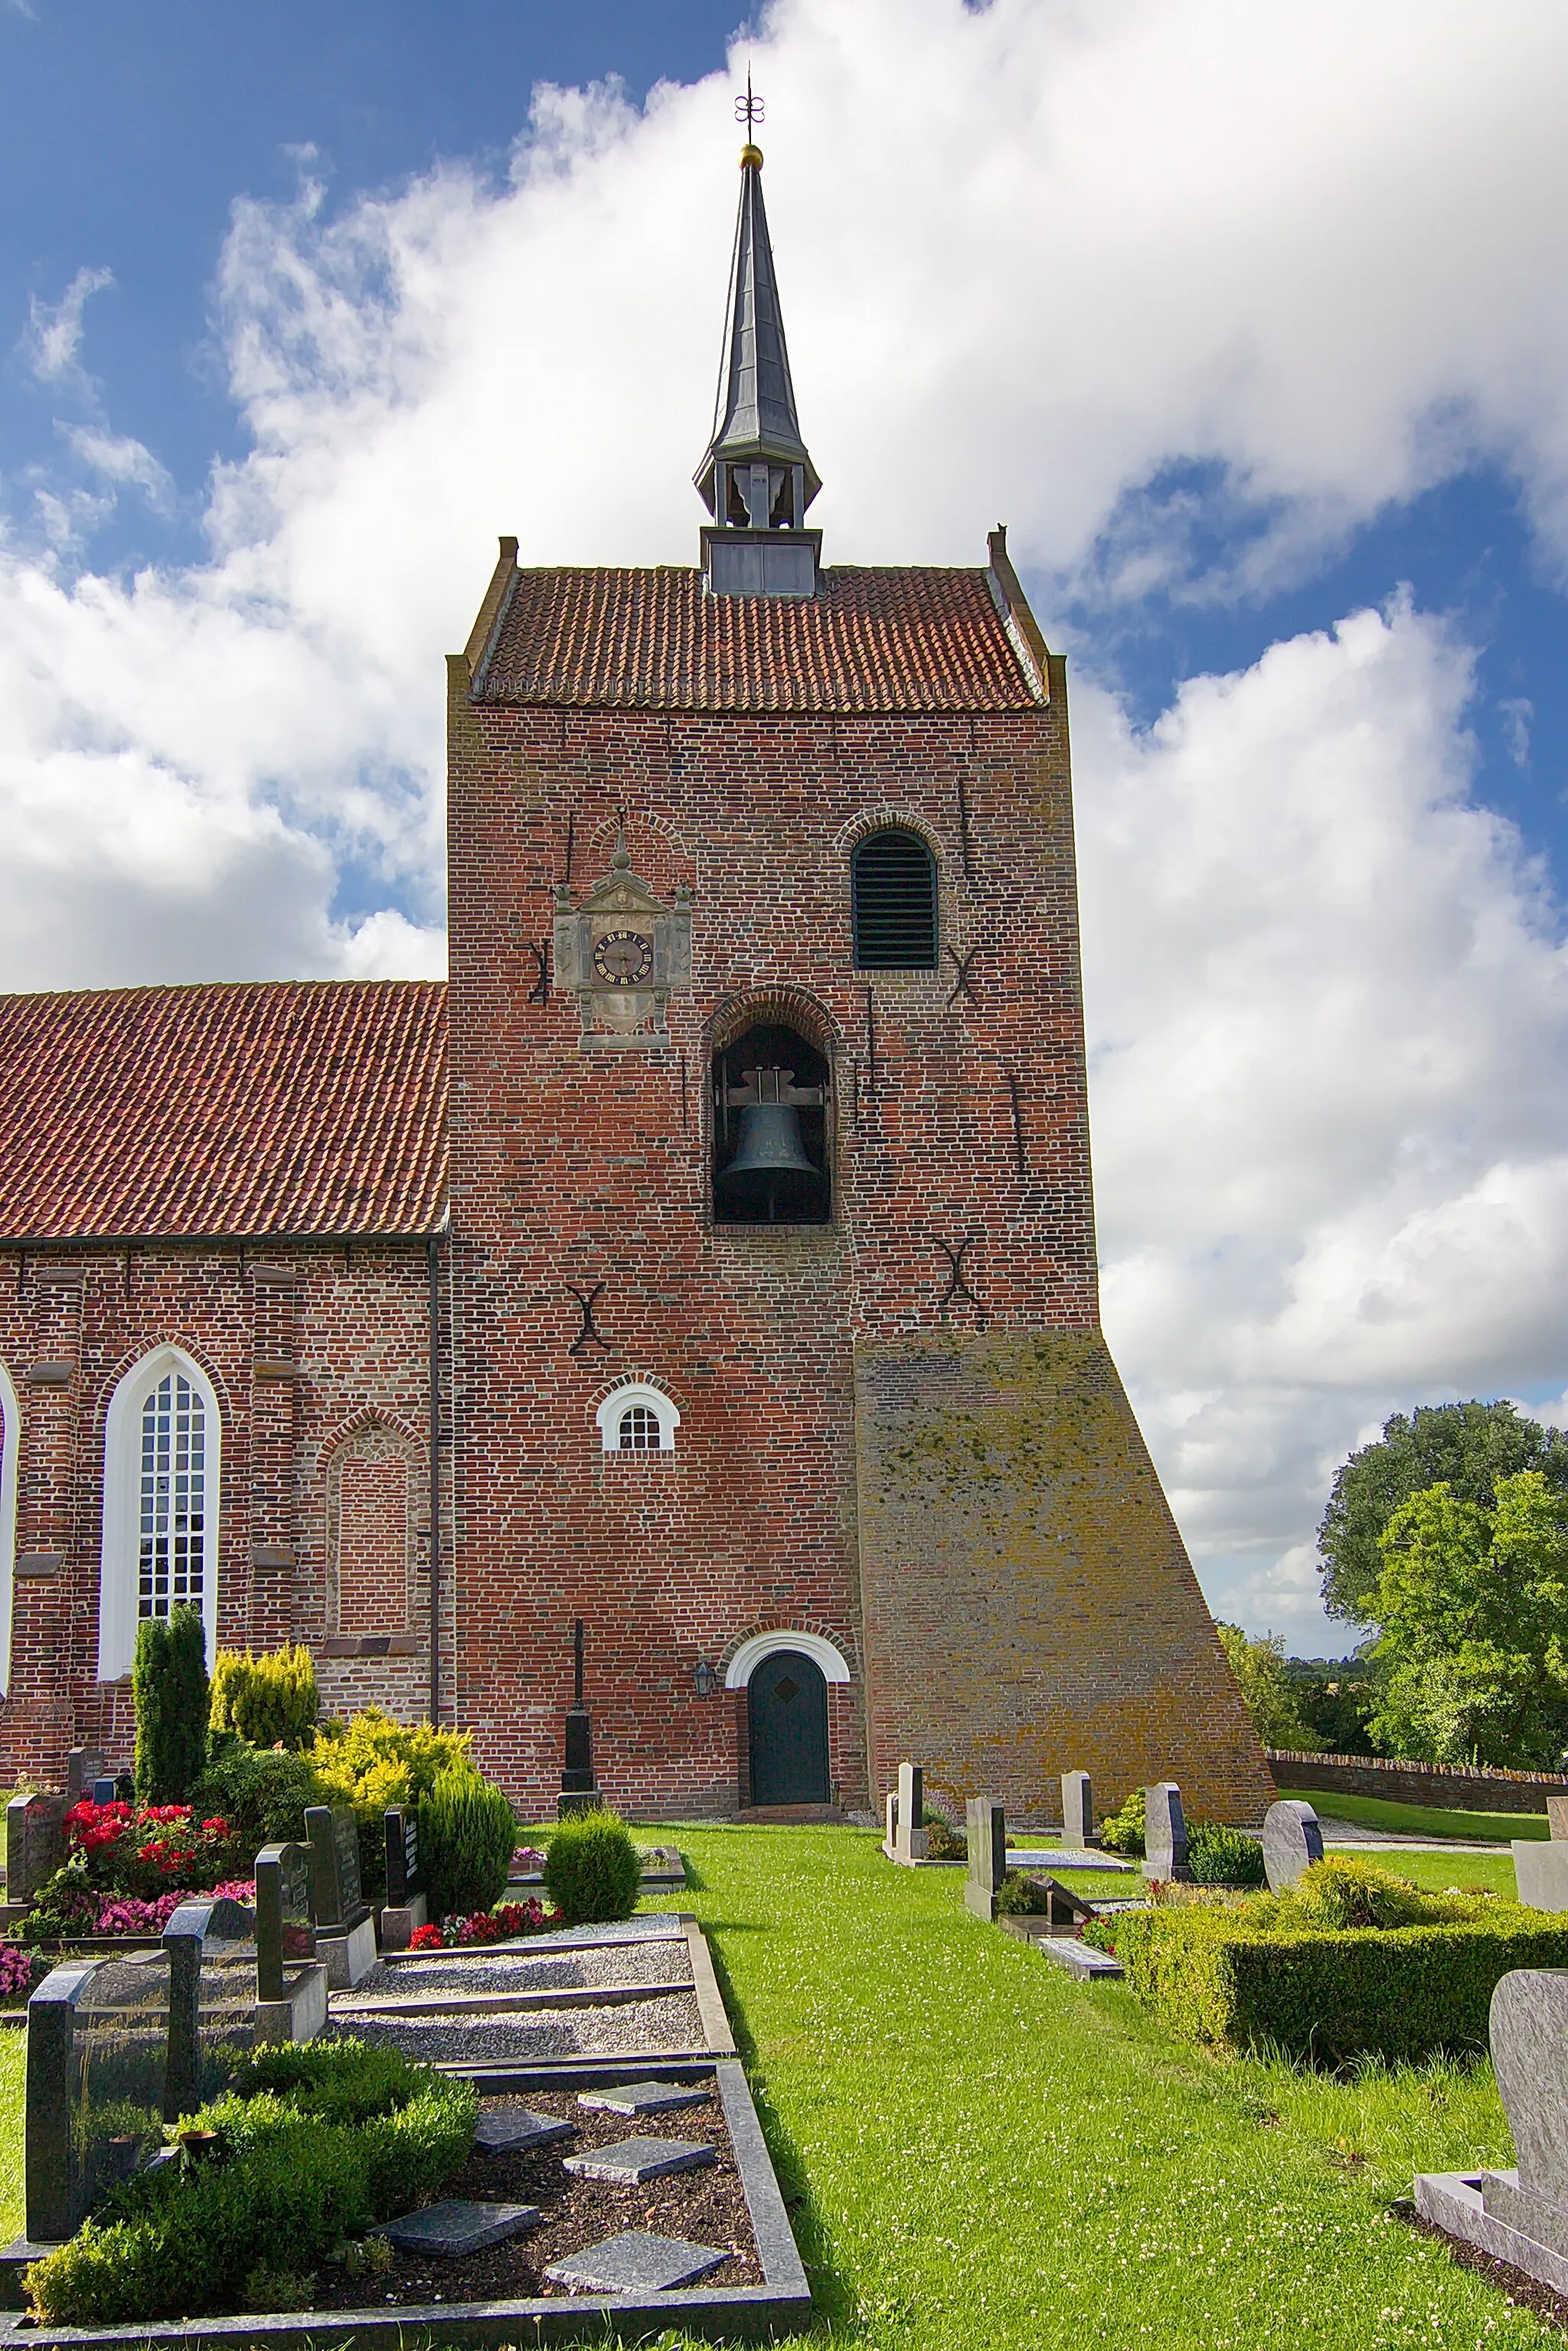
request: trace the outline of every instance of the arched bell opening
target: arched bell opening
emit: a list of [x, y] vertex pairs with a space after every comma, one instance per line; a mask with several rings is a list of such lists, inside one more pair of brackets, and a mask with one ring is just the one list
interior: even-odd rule
[[714, 1118], [713, 1196], [715, 1222], [722, 1224], [823, 1224], [831, 1219], [830, 1075], [828, 1059], [799, 1029], [778, 1020], [760, 1020], [748, 1027], [715, 1054], [712, 1068]]

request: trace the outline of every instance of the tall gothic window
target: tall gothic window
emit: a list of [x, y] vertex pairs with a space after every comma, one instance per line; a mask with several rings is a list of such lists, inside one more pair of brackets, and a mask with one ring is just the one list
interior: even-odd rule
[[852, 856], [852, 913], [854, 966], [862, 969], [933, 969], [938, 964], [936, 866], [931, 849], [919, 834], [906, 828], [892, 827], [868, 834], [858, 842]]
[[142, 1407], [138, 1618], [168, 1617], [172, 1608], [185, 1604], [201, 1607], [204, 1593], [206, 1472], [205, 1468], [206, 1412], [202, 1395], [182, 1372], [169, 1371], [149, 1393]]
[[165, 1618], [180, 1604], [195, 1605], [203, 1614], [210, 1658], [217, 1637], [221, 1423], [216, 1395], [198, 1364], [180, 1347], [165, 1343], [126, 1371], [110, 1398], [105, 1427], [101, 1572], [99, 1582], [99, 1678], [116, 1681], [131, 1669], [139, 1623], [149, 1618]]

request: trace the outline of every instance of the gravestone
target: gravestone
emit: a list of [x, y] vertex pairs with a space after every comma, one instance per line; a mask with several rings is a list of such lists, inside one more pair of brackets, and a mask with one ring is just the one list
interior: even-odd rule
[[490, 2248], [538, 2225], [543, 2216], [537, 2206], [450, 2199], [432, 2205], [384, 2225], [381, 2231], [397, 2249], [412, 2253], [456, 2259]]
[[67, 1761], [67, 1798], [69, 1804], [90, 1793], [94, 1802], [113, 1801], [99, 1798], [94, 1792], [94, 1783], [102, 1780], [105, 1770], [104, 1759], [100, 1750], [88, 1745], [69, 1750]]
[[1518, 1897], [1521, 1903], [1537, 1909], [1552, 1912], [1568, 1911], [1568, 1843], [1554, 1837], [1551, 1840], [1515, 1840], [1511, 1844]]
[[907, 1763], [899, 1765], [896, 1798], [896, 1820], [892, 1844], [892, 1857], [907, 1866], [927, 1858], [928, 1833], [922, 1824], [924, 1811], [924, 1767]]
[[626, 2292], [664, 2293], [692, 2285], [727, 2259], [727, 2252], [644, 2231], [626, 2231], [546, 2266], [542, 2275], [573, 2292]]
[[1008, 1869], [1004, 1808], [1000, 1802], [983, 1796], [969, 1798], [966, 1810], [967, 1866], [964, 1892], [965, 1907], [988, 1923], [995, 1919], [995, 1898]]
[[885, 1826], [883, 1850], [891, 1856], [896, 1849], [898, 1820], [898, 1801], [896, 1790], [889, 1790], [885, 1797]]
[[169, 2122], [190, 2114], [225, 2087], [252, 2049], [258, 1965], [256, 1912], [225, 1896], [215, 1900], [183, 1904], [170, 1918], [162, 1940], [169, 1960], [169, 2021], [164, 2114]]
[[1142, 1874], [1151, 1882], [1191, 1882], [1191, 1872], [1187, 1860], [1187, 1840], [1179, 1787], [1173, 1781], [1150, 1784], [1145, 1791], [1145, 1855]]
[[1484, 2212], [1562, 2256], [1568, 2257], [1568, 1970], [1520, 1970], [1501, 1978], [1492, 1995], [1489, 2032], [1494, 2073], [1513, 2137], [1518, 2168], [1511, 2172], [1482, 2172], [1480, 2187]]
[[413, 1933], [428, 1920], [428, 1904], [421, 1872], [416, 1811], [413, 1806], [389, 1808], [384, 1814], [386, 1905], [381, 1917], [381, 1940], [383, 1952], [410, 1949]]
[[33, 1993], [27, 2008], [25, 2137], [26, 2241], [34, 2244], [59, 2241], [72, 2235], [97, 2199], [161, 2143], [168, 2066], [170, 1959], [161, 1950], [57, 1966]]
[[92, 1782], [90, 1792], [94, 1805], [106, 1806], [117, 1801], [119, 1796], [119, 1781], [111, 1776], [103, 1776]]
[[1324, 1858], [1321, 1826], [1313, 1805], [1302, 1800], [1286, 1799], [1272, 1803], [1265, 1815], [1262, 1841], [1266, 1878], [1270, 1892], [1280, 1892], [1294, 1886], [1309, 1865]]
[[474, 2143], [476, 2150], [497, 2153], [513, 2153], [559, 2142], [573, 2136], [577, 2126], [570, 2119], [546, 2116], [529, 2110], [510, 2108], [482, 2113], [476, 2123]]
[[563, 1819], [577, 1812], [599, 1809], [602, 1803], [592, 1759], [591, 1718], [584, 1700], [584, 1625], [581, 1619], [574, 1620], [573, 1645], [574, 1668], [574, 1698], [565, 1719], [565, 1753], [557, 1817]]
[[581, 2178], [608, 2180], [621, 2186], [637, 2186], [657, 2179], [710, 2166], [716, 2161], [716, 2150], [711, 2144], [633, 2136], [625, 2140], [563, 2158], [563, 2170]]
[[674, 2085], [650, 2080], [581, 2093], [576, 2103], [585, 2109], [634, 2117], [685, 2108], [707, 2102], [711, 2094], [708, 2085]]
[[6, 1805], [6, 1900], [12, 1906], [30, 1905], [40, 1886], [62, 1866], [65, 1857], [64, 1813], [67, 1808], [65, 1800], [56, 1793], [14, 1796]]
[[1100, 1842], [1094, 1831], [1091, 1779], [1087, 1771], [1072, 1771], [1061, 1774], [1062, 1813], [1063, 1816], [1062, 1844], [1064, 1850], [1087, 1850], [1094, 1848]]
[[326, 2022], [328, 2008], [326, 1968], [317, 1963], [311, 1895], [310, 1855], [300, 1843], [280, 1842], [264, 1846], [256, 1860], [256, 1957], [255, 2037], [258, 2043], [313, 2039]]
[[326, 1968], [329, 1986], [344, 1991], [357, 1984], [376, 1962], [377, 1948], [374, 1920], [361, 1888], [358, 1823], [350, 1807], [307, 1807], [305, 1819], [310, 1855], [317, 1957]]
[[1547, 1796], [1546, 1804], [1550, 1838], [1554, 1841], [1568, 1841], [1568, 1791], [1562, 1793], [1551, 1793]]

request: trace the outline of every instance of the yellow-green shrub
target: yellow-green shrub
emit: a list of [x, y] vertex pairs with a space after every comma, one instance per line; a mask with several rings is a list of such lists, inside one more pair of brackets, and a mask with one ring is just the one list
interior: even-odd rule
[[315, 1735], [319, 1702], [313, 1659], [305, 1646], [287, 1646], [258, 1656], [246, 1650], [218, 1649], [212, 1672], [210, 1725], [214, 1731], [232, 1730], [258, 1749], [278, 1747], [296, 1751], [309, 1747]]

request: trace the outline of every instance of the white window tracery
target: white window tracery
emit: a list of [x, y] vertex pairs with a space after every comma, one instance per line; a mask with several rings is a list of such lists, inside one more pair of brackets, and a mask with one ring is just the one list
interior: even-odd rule
[[611, 1390], [597, 1407], [595, 1417], [605, 1453], [672, 1453], [675, 1447], [675, 1432], [682, 1417], [671, 1396], [647, 1380], [626, 1381]]
[[105, 1426], [103, 1526], [99, 1599], [99, 1678], [118, 1679], [131, 1668], [138, 1625], [147, 1617], [166, 1617], [182, 1604], [200, 1608], [206, 1628], [209, 1658], [215, 1644], [221, 1424], [216, 1397], [202, 1369], [182, 1349], [165, 1344], [133, 1366], [120, 1381], [110, 1402]]

